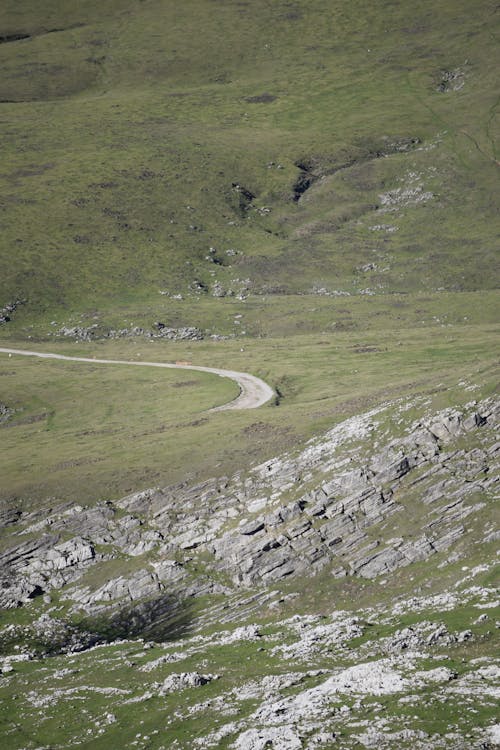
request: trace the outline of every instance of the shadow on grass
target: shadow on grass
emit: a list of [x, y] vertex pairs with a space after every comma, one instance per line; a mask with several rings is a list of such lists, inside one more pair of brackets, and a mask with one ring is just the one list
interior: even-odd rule
[[73, 625], [83, 634], [90, 635], [95, 644], [100, 643], [110, 643], [116, 640], [131, 638], [140, 638], [162, 642], [179, 639], [189, 634], [192, 620], [192, 606], [185, 600], [181, 600], [172, 595], [165, 595], [156, 599], [143, 602], [133, 606], [125, 607], [111, 614], [102, 614], [83, 618]]
[[193, 617], [193, 606], [190, 602], [171, 595], [165, 595], [153, 600], [145, 601], [138, 604], [93, 615], [78, 616], [65, 620], [43, 616], [32, 625], [8, 630], [0, 635], [0, 654], [8, 654], [19, 645], [26, 646], [35, 657], [54, 656], [65, 653], [81, 652], [98, 645], [112, 643], [119, 640], [140, 638], [161, 643], [183, 638], [190, 634]]

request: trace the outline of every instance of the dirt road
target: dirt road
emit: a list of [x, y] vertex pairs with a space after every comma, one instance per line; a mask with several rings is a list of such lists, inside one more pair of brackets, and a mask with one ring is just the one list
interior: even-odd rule
[[33, 356], [48, 359], [54, 359], [97, 364], [124, 365], [167, 368], [174, 369], [193, 370], [210, 373], [234, 380], [240, 388], [240, 395], [232, 401], [211, 410], [212, 411], [219, 411], [237, 409], [251, 409], [260, 407], [275, 396], [273, 389], [262, 380], [248, 373], [202, 366], [141, 361], [130, 361], [77, 357], [58, 354], [15, 349], [0, 347], [0, 353], [12, 355]]

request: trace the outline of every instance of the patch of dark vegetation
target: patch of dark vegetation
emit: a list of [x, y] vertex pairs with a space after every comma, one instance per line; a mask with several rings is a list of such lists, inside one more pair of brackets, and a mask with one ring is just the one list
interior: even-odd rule
[[5, 35], [0, 35], [0, 44], [9, 43], [31, 38], [31, 34], [23, 33], [19, 33], [15, 34]]
[[352, 348], [354, 353], [358, 354], [369, 353], [374, 353], [382, 351], [378, 348], [378, 347], [366, 345], [365, 346], [361, 345], [357, 345], [353, 347]]
[[189, 606], [171, 594], [166, 594], [154, 600], [147, 601], [130, 607], [126, 607], [106, 618], [89, 618], [81, 622], [79, 626], [94, 633], [104, 642], [111, 642], [120, 638], [141, 637], [161, 642], [181, 637], [187, 633], [192, 619]]
[[183, 382], [179, 382], [171, 384], [171, 387], [176, 388], [180, 388], [197, 386], [198, 385], [197, 381], [181, 381]]
[[233, 182], [231, 188], [232, 186], [232, 193], [237, 195], [238, 199], [238, 203], [237, 210], [241, 217], [244, 217], [251, 207], [254, 200], [255, 200], [256, 196], [253, 192], [236, 182]]
[[89, 188], [92, 189], [98, 188], [101, 189], [109, 189], [116, 188], [120, 185], [117, 182], [113, 181], [105, 181], [103, 182], [97, 183], [93, 183], [89, 184]]
[[102, 65], [106, 60], [107, 59], [105, 55], [98, 57], [92, 57], [92, 56], [85, 58], [85, 62], [96, 65]]
[[[285, 435], [291, 432], [291, 428], [282, 428], [260, 421], [251, 424], [242, 429], [242, 434], [247, 435], [254, 436], [269, 437]], [[283, 394], [279, 393], [277, 398], [282, 398]]]
[[142, 170], [138, 176], [139, 181], [140, 180], [148, 180], [153, 178], [157, 176], [156, 173], [151, 170], [147, 168], [146, 168]]
[[[45, 614], [29, 626], [4, 629], [0, 636], [0, 654], [9, 654], [20, 642], [35, 657], [45, 657], [68, 653], [81, 652], [100, 644], [109, 644], [121, 639], [142, 638], [159, 642], [164, 642], [181, 637], [188, 633], [192, 619], [190, 604], [169, 594], [152, 601], [144, 602], [105, 614], [89, 615], [71, 620], [57, 619]], [[29, 599], [35, 599], [47, 593], [39, 586], [35, 586]]]
[[208, 418], [203, 417], [198, 419], [197, 419], [184, 423], [180, 424], [179, 426], [183, 428], [188, 427], [197, 427], [208, 422]]
[[270, 103], [275, 101], [278, 97], [274, 95], [267, 93], [262, 93], [264, 94], [247, 97], [244, 98], [244, 101], [248, 103]]
[[109, 217], [119, 219], [123, 219], [123, 213], [122, 211], [111, 209], [106, 207], [102, 209], [102, 214]]
[[289, 2], [285, 2], [279, 10], [277, 16], [280, 21], [296, 21], [301, 20], [304, 16], [300, 3], [298, 3], [293, 0]]
[[0, 34], [0, 44], [9, 43], [30, 39], [40, 36], [67, 31], [85, 26], [85, 23], [78, 23], [71, 26], [64, 28], [43, 29], [35, 33], [20, 32], [11, 34]]

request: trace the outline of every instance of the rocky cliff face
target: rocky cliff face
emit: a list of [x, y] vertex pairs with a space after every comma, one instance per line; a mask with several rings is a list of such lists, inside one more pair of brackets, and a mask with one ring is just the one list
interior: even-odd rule
[[[498, 486], [497, 400], [489, 398], [435, 413], [424, 399], [387, 404], [341, 423], [297, 453], [274, 458], [242, 474], [197, 485], [148, 490], [88, 508], [70, 502], [30, 513], [14, 506], [2, 511], [1, 594], [4, 622], [0, 629], [0, 713], [11, 748], [42, 747], [46, 736], [55, 748], [123, 746], [131, 750], [212, 748], [296, 750], [307, 748], [377, 748], [417, 750], [486, 750], [500, 746], [500, 728], [495, 719], [500, 673], [494, 651], [498, 591], [492, 585], [495, 566], [495, 496]], [[15, 698], [21, 724], [7, 708]]]
[[[0, 559], [2, 572], [1, 606], [13, 608], [39, 595], [60, 589], [62, 597], [88, 612], [174, 592], [178, 596], [272, 583], [290, 576], [312, 575], [328, 567], [333, 577], [357, 576], [371, 579], [456, 547], [479, 514], [492, 503], [498, 480], [498, 444], [496, 437], [499, 404], [492, 399], [470, 403], [462, 410], [450, 409], [412, 421], [405, 419], [409, 404], [389, 404], [337, 425], [322, 438], [311, 441], [299, 455], [276, 458], [254, 468], [248, 475], [208, 481], [200, 486], [148, 490], [91, 508], [69, 505], [52, 512], [24, 514], [14, 509], [4, 517], [9, 544]], [[78, 582], [90, 570], [119, 556], [133, 561], [131, 573], [108, 578], [96, 588], [90, 575]], [[494, 530], [485, 525], [484, 538], [491, 538]], [[203, 561], [203, 576], [195, 573]]]

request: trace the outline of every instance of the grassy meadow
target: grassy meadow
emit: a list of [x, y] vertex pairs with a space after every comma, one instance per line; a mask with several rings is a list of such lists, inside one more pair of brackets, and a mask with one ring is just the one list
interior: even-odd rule
[[[0, 355], [0, 383], [14, 413], [0, 426], [2, 439], [2, 499], [31, 502], [48, 497], [81, 502], [115, 498], [134, 490], [186, 481], [201, 481], [208, 476], [228, 474], [300, 445], [344, 418], [394, 398], [432, 393], [437, 409], [472, 398], [462, 385], [477, 384], [485, 395], [492, 392], [496, 384], [496, 365], [494, 309], [477, 310], [478, 323], [457, 321], [457, 310], [432, 316], [441, 300], [434, 301], [419, 326], [378, 329], [373, 297], [363, 309], [353, 304], [353, 318], [360, 312], [367, 321], [366, 329], [334, 332], [331, 327], [317, 333], [309, 332], [222, 341], [168, 342], [141, 339], [71, 344], [36, 342], [37, 349], [82, 356], [130, 360], [165, 361], [188, 360], [202, 365], [226, 367], [252, 372], [272, 384], [279, 398], [258, 410], [212, 413], [208, 410], [237, 396], [237, 387], [232, 381], [203, 373], [38, 360], [34, 358]], [[301, 319], [313, 327], [315, 316], [330, 320], [333, 310], [319, 308]], [[381, 318], [395, 317], [392, 311], [381, 310]], [[9, 342], [21, 348], [23, 341]], [[279, 308], [271, 313], [279, 319]]]
[[[179, 360], [255, 372], [277, 389], [279, 402], [257, 412], [208, 414], [207, 409], [234, 397], [234, 385], [211, 376], [10, 359], [0, 354], [0, 402], [15, 411], [2, 425], [2, 498], [29, 500], [50, 497], [94, 500], [145, 487], [232, 471], [299, 444], [336, 421], [382, 399], [454, 385], [462, 378], [494, 379], [498, 239], [497, 186], [498, 97], [493, 60], [497, 51], [494, 3], [367, 2], [242, 2], [108, 0], [82, 3], [5, 1], [0, 9], [0, 125], [3, 153], [0, 174], [0, 306], [23, 300], [0, 330], [0, 344], [75, 354], [169, 361]], [[201, 342], [162, 342], [138, 338], [106, 339], [107, 331], [139, 326], [150, 332], [156, 320], [173, 327], [196, 326], [206, 335]], [[93, 327], [99, 332], [91, 343], [63, 340], [57, 333], [64, 326]]]

